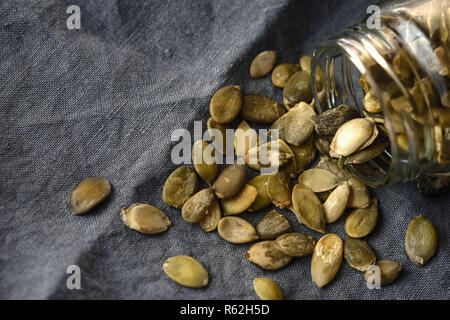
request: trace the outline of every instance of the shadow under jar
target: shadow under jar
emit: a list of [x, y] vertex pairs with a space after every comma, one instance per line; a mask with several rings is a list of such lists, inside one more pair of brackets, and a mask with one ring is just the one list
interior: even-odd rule
[[[411, 180], [423, 173], [434, 175], [450, 175], [450, 0], [413, 0], [385, 2], [379, 5], [380, 12], [378, 17], [367, 16], [361, 24], [343, 30], [334, 37], [320, 44], [314, 51], [311, 70], [311, 79], [316, 79], [315, 71], [317, 66], [326, 71], [323, 86], [325, 92], [325, 103], [320, 104], [318, 97], [318, 88], [316, 81], [312, 81], [313, 92], [317, 102], [317, 108], [320, 113], [343, 104], [358, 107], [362, 117], [372, 118], [376, 123], [379, 133], [377, 141], [390, 143], [384, 152], [374, 159], [360, 164], [352, 164], [347, 167], [368, 185], [375, 187], [384, 186], [400, 180]], [[365, 100], [372, 99], [371, 108], [365, 107]]]

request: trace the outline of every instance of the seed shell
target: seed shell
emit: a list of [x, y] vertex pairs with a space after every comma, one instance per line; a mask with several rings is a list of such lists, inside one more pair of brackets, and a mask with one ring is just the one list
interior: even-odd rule
[[345, 224], [345, 229], [348, 235], [353, 238], [361, 238], [366, 236], [371, 233], [375, 226], [377, 221], [378, 215], [378, 209], [377, 198], [372, 199], [371, 204], [368, 208], [359, 209], [355, 209], [349, 213], [346, 219]]
[[302, 257], [311, 254], [314, 250], [315, 245], [316, 243], [315, 239], [303, 233], [296, 232], [294, 233], [288, 233], [281, 235], [276, 239], [274, 244], [275, 248], [288, 255], [294, 257]]
[[253, 282], [254, 290], [258, 297], [262, 300], [282, 300], [283, 298], [282, 290], [280, 288], [273, 280], [266, 278], [260, 277], [262, 278], [255, 278]]
[[295, 72], [299, 71], [299, 66], [294, 64], [288, 63], [284, 63], [275, 67], [272, 73], [272, 82], [275, 86], [283, 89], [289, 79]]
[[218, 228], [218, 232], [221, 237], [225, 240], [231, 243], [241, 244], [251, 242], [259, 238], [254, 227], [250, 223], [243, 219], [238, 217], [228, 216], [230, 217], [224, 217], [219, 221]]
[[346, 209], [350, 193], [350, 188], [347, 182], [344, 182], [333, 190], [326, 200], [323, 205], [325, 211], [326, 223], [332, 223], [338, 220], [342, 215]]
[[271, 204], [271, 201], [269, 196], [267, 192], [267, 182], [269, 175], [260, 175], [251, 179], [248, 183], [250, 185], [256, 188], [256, 189], [258, 193], [255, 200], [252, 204], [248, 209], [249, 212], [254, 212], [259, 211], [267, 207]]
[[338, 178], [331, 172], [325, 169], [319, 169], [315, 168], [311, 169], [305, 171], [299, 176], [298, 181], [299, 184], [309, 188], [314, 192], [322, 192], [330, 190], [336, 187], [339, 183]]
[[251, 185], [245, 184], [239, 193], [231, 198], [221, 200], [221, 205], [223, 210], [224, 216], [234, 215], [239, 214], [243, 212], [248, 209], [255, 200], [258, 194], [257, 189]]
[[195, 223], [199, 222], [206, 216], [214, 202], [214, 192], [210, 188], [204, 189], [199, 191], [186, 201], [182, 208], [182, 216], [184, 220], [191, 223]]
[[351, 155], [345, 159], [345, 164], [358, 164], [366, 162], [371, 160], [377, 157], [384, 152], [389, 143], [385, 143], [379, 142], [375, 143], [368, 147]]
[[244, 255], [248, 260], [266, 270], [277, 270], [285, 266], [292, 261], [292, 257], [286, 255], [274, 247], [274, 241], [270, 240], [266, 240], [254, 244], [250, 248]]
[[405, 243], [406, 251], [410, 260], [417, 265], [423, 265], [432, 257], [433, 257], [437, 249], [438, 243], [438, 238], [436, 230], [432, 222], [427, 218], [421, 214], [410, 222], [406, 232]]
[[198, 288], [205, 287], [208, 283], [209, 276], [208, 273], [202, 264], [195, 259], [191, 257], [183, 255], [178, 256], [170, 257], [163, 263], [163, 270], [169, 278], [181, 285], [192, 288]]
[[217, 199], [215, 199], [213, 204], [209, 210], [206, 216], [199, 222], [200, 226], [204, 231], [209, 232], [216, 230], [216, 229], [221, 218], [221, 209], [219, 203]]
[[74, 215], [83, 214], [88, 212], [107, 198], [111, 192], [111, 185], [109, 181], [104, 178], [98, 177], [88, 177], [82, 181], [76, 186], [72, 192], [70, 201], [72, 213]]
[[198, 180], [197, 175], [192, 167], [186, 166], [181, 166], [172, 172], [167, 179], [165, 183], [163, 188], [162, 199], [166, 204], [174, 207], [180, 209], [189, 198], [194, 195], [197, 189], [198, 184]]
[[193, 144], [192, 151], [192, 159], [194, 167], [199, 176], [207, 183], [211, 186], [217, 176], [219, 171], [219, 167], [216, 161], [215, 154], [215, 150], [213, 144], [209, 144], [208, 142], [202, 140], [198, 140]]
[[295, 213], [299, 222], [304, 224], [311, 229], [325, 234], [325, 211], [322, 204], [315, 194], [308, 188], [300, 185], [296, 185], [293, 189], [292, 194], [292, 201]]
[[146, 234], [155, 234], [163, 232], [167, 230], [172, 224], [166, 214], [152, 205], [146, 204], [136, 203], [129, 207], [123, 208], [120, 213], [120, 217], [124, 224], [128, 227], [141, 233]]
[[337, 157], [348, 156], [353, 153], [359, 150], [372, 136], [375, 127], [374, 122], [365, 118], [357, 118], [347, 122], [340, 127], [337, 131], [330, 146], [330, 153], [333, 157]]
[[350, 188], [350, 193], [347, 205], [347, 207], [352, 208], [367, 208], [370, 204], [370, 196], [368, 187], [362, 182], [356, 178], [352, 178], [348, 180], [348, 184]]
[[343, 255], [343, 241], [335, 234], [326, 234], [317, 243], [314, 250], [311, 262], [311, 274], [313, 282], [320, 288], [321, 288], [331, 282], [339, 270], [342, 263]]
[[210, 103], [210, 109], [211, 117], [218, 123], [223, 124], [228, 123], [234, 120], [239, 114], [241, 110], [242, 104], [242, 97], [239, 86], [229, 86], [219, 89], [212, 97]]
[[311, 119], [314, 124], [316, 132], [322, 136], [334, 136], [339, 128], [345, 123], [355, 118], [360, 117], [359, 111], [352, 107], [342, 104], [336, 108], [328, 110], [321, 114], [313, 116]]
[[275, 100], [269, 97], [261, 95], [248, 95], [244, 96], [243, 105], [241, 112], [242, 119], [249, 121], [264, 124], [271, 124], [275, 122], [278, 118], [285, 114], [285, 109], [282, 104]]
[[370, 266], [375, 263], [376, 259], [375, 253], [371, 247], [366, 241], [359, 239], [347, 238], [344, 243], [344, 257], [347, 262], [351, 267], [363, 272], [367, 271]]
[[265, 76], [271, 72], [275, 64], [277, 55], [276, 51], [268, 50], [269, 51], [264, 51], [260, 53], [255, 57], [250, 66], [250, 73], [251, 77], [256, 78], [261, 78]]
[[291, 204], [291, 183], [290, 178], [285, 171], [281, 170], [276, 173], [269, 176], [267, 183], [267, 192], [273, 204], [277, 207], [281, 209], [286, 207]]
[[283, 93], [284, 103], [288, 109], [292, 108], [295, 105], [300, 102], [307, 102], [311, 101], [313, 97], [310, 76], [309, 72], [305, 71], [298, 71], [291, 76], [283, 89]]
[[219, 199], [227, 199], [232, 197], [238, 193], [242, 188], [244, 186], [247, 173], [245, 165], [241, 164], [233, 164], [227, 166], [219, 175], [212, 186], [213, 189], [216, 195]]
[[262, 220], [257, 224], [256, 229], [258, 235], [260, 239], [265, 240], [272, 240], [285, 233], [291, 232], [292, 229], [287, 219], [281, 214], [275, 210], [271, 210], [268, 214], [264, 216]]

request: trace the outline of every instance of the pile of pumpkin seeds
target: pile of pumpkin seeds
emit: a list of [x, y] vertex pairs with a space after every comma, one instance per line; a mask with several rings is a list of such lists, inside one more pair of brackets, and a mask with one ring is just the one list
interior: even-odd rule
[[[369, 188], [346, 169], [345, 164], [368, 161], [387, 146], [376, 141], [378, 130], [373, 120], [360, 117], [354, 108], [344, 105], [320, 115], [316, 112], [309, 78], [311, 57], [302, 56], [298, 64], [284, 63], [275, 67], [276, 51], [266, 51], [259, 54], [250, 65], [250, 76], [261, 79], [272, 71], [272, 81], [275, 86], [283, 89], [284, 105], [269, 97], [261, 95], [243, 95], [239, 86], [233, 85], [219, 89], [212, 97], [210, 103], [211, 118], [207, 122], [208, 130], [216, 129], [224, 133], [239, 116], [243, 119], [237, 126], [234, 141], [235, 154], [244, 159], [246, 164], [237, 163], [225, 166], [221, 171], [214, 157], [214, 152], [225, 152], [225, 140], [197, 141], [192, 146], [193, 167], [182, 165], [169, 175], [163, 187], [162, 199], [167, 205], [181, 210], [181, 215], [187, 223], [197, 224], [206, 232], [217, 230], [219, 237], [235, 245], [255, 242], [242, 256], [264, 270], [277, 270], [287, 265], [294, 259], [311, 255], [311, 279], [320, 288], [332, 281], [345, 258], [349, 266], [364, 273], [361, 278], [370, 279], [374, 264], [380, 267], [381, 285], [390, 284], [396, 279], [402, 267], [400, 261], [378, 260], [372, 247], [363, 239], [375, 229], [379, 213], [377, 198], [372, 198]], [[416, 264], [423, 265], [435, 254], [437, 247], [437, 234], [430, 220], [421, 215], [411, 222], [406, 232], [405, 246], [408, 257]], [[154, 234], [166, 231], [172, 224], [164, 212], [149, 204], [136, 203], [120, 210], [120, 218], [127, 227], [144, 234]], [[168, 258], [163, 264], [163, 269], [169, 278], [185, 287], [198, 288], [208, 285], [209, 274], [201, 263], [192, 257], [182, 255]], [[73, 190], [71, 200], [72, 214], [87, 213], [107, 198], [111, 191], [111, 184], [104, 178], [87, 178]], [[287, 209], [294, 214], [299, 223], [324, 235], [318, 240], [308, 234], [295, 232], [285, 216], [276, 209], [270, 210], [256, 226], [236, 215], [246, 212], [258, 212], [273, 205], [279, 209]], [[260, 174], [248, 180], [248, 168], [259, 172], [264, 164], [249, 162], [251, 155], [258, 157], [261, 148], [274, 143], [278, 146], [278, 171], [271, 174]], [[282, 299], [282, 289], [269, 278], [255, 278], [253, 284], [256, 295], [262, 299]], [[260, 145], [258, 134], [246, 121], [270, 125], [269, 131], [279, 130], [279, 139]], [[327, 225], [338, 221], [347, 210], [344, 227], [348, 237], [344, 241], [335, 234], [326, 234]], [[209, 187], [199, 190], [199, 176]], [[323, 80], [323, 73], [319, 70], [316, 80], [319, 85]], [[241, 132], [247, 135], [247, 139], [238, 139]], [[311, 168], [319, 152], [320, 160]]]

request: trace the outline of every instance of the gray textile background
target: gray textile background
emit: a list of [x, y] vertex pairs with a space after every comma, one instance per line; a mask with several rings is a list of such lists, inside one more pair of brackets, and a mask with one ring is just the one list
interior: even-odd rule
[[[344, 263], [335, 281], [320, 290], [311, 281], [309, 270], [310, 258], [297, 259], [285, 268], [274, 272], [263, 271], [242, 257], [250, 245], [233, 245], [225, 242], [215, 233], [205, 233], [198, 226], [185, 223], [177, 210], [162, 203], [161, 192], [165, 179], [176, 166], [171, 163], [171, 132], [182, 127], [193, 131], [193, 120], [208, 120], [210, 96], [223, 85], [240, 84], [245, 93], [264, 94], [282, 101], [282, 90], [272, 87], [269, 77], [259, 80], [249, 79], [248, 70], [252, 58], [262, 50], [275, 49], [279, 52], [278, 62], [295, 62], [301, 54], [310, 54], [317, 43], [331, 36], [339, 29], [359, 21], [371, 0], [329, 1], [272, 0], [244, 1], [237, 0], [85, 1], [75, 0], [21, 1], [1, 0], [0, 8], [0, 298], [53, 299], [256, 299], [251, 283], [255, 276], [268, 276], [283, 288], [286, 299], [450, 299], [449, 194], [432, 199], [421, 196], [413, 183], [402, 183], [375, 192], [380, 204], [380, 219], [375, 231], [367, 238], [381, 259], [395, 259], [404, 263], [404, 270], [396, 283], [381, 290], [368, 291], [360, 273]], [[404, 248], [404, 233], [410, 220], [420, 213], [425, 213], [436, 225], [441, 240], [437, 255], [422, 269], [408, 261]], [[165, 211], [174, 224], [165, 234], [145, 236], [126, 228], [119, 219], [119, 208], [136, 202], [148, 202]], [[70, 192], [86, 176], [103, 176], [111, 181], [114, 189], [110, 199], [90, 214], [72, 217], [69, 205]], [[164, 259], [177, 254], [191, 255], [204, 264], [211, 276], [208, 288], [195, 290], [182, 287], [168, 279], [161, 269]], [[66, 268], [74, 263], [82, 269], [82, 290], [68, 290]], [[66, 8], [72, 4], [79, 4], [82, 15], [81, 30], [68, 30]], [[319, 234], [300, 226], [291, 212], [283, 211], [296, 230], [305, 232], [318, 238]], [[342, 219], [327, 229], [345, 238]], [[244, 214], [244, 218], [255, 224], [268, 210], [260, 213]]]

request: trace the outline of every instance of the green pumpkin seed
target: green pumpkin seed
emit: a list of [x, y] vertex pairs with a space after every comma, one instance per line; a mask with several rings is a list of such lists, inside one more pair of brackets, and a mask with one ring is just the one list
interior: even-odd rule
[[274, 241], [270, 240], [262, 241], [252, 245], [248, 251], [244, 255], [248, 260], [266, 270], [277, 270], [285, 266], [292, 261], [292, 257], [286, 255], [274, 247]]
[[330, 190], [336, 187], [339, 183], [338, 178], [331, 172], [325, 169], [319, 169], [315, 168], [311, 169], [305, 171], [299, 176], [298, 181], [299, 184], [309, 188], [314, 192], [322, 192]]
[[215, 192], [216, 196], [220, 199], [227, 199], [232, 197], [238, 193], [242, 188], [244, 186], [247, 173], [245, 165], [241, 164], [233, 164], [227, 166], [219, 175], [214, 183], [212, 187]]
[[344, 182], [333, 190], [326, 200], [323, 205], [325, 211], [326, 223], [332, 223], [336, 221], [341, 217], [344, 212], [346, 208], [350, 193], [350, 188], [347, 182]]
[[312, 107], [306, 103], [300, 103], [299, 105], [289, 111], [278, 119], [271, 127], [268, 135], [273, 136], [273, 131], [278, 129], [278, 138], [294, 146], [299, 146], [306, 142], [311, 136], [314, 130], [314, 125], [310, 118], [315, 115], [315, 113]]
[[359, 209], [355, 209], [349, 213], [346, 219], [345, 224], [345, 229], [348, 235], [353, 238], [361, 238], [367, 236], [375, 227], [377, 221], [378, 215], [378, 209], [377, 198], [372, 199], [370, 206], [367, 208]]
[[259, 211], [267, 207], [271, 204], [271, 201], [269, 196], [267, 192], [267, 182], [269, 175], [260, 175], [251, 179], [248, 183], [250, 185], [256, 188], [256, 189], [258, 193], [255, 200], [252, 204], [248, 209], [249, 212], [254, 212]]
[[141, 233], [146, 234], [155, 234], [163, 232], [167, 230], [172, 224], [166, 214], [152, 205], [146, 204], [136, 203], [129, 207], [123, 208], [120, 213], [120, 217], [124, 224], [128, 227]]
[[104, 178], [96, 177], [89, 177], [80, 182], [74, 189], [71, 194], [71, 198], [70, 201], [72, 213], [74, 215], [83, 214], [88, 212], [107, 198], [111, 192], [111, 185], [109, 181]]
[[305, 71], [310, 72], [311, 70], [311, 60], [312, 60], [311, 56], [305, 55], [304, 55], [300, 57], [299, 62], [300, 66], [302, 71]]
[[347, 156], [357, 151], [372, 137], [375, 127], [374, 122], [365, 118], [357, 118], [347, 122], [340, 127], [337, 131], [330, 146], [330, 155], [338, 158], [343, 156]]
[[321, 114], [313, 116], [311, 119], [314, 124], [317, 133], [322, 136], [334, 136], [339, 128], [345, 123], [355, 118], [360, 117], [359, 111], [352, 107], [342, 104], [336, 108], [328, 110]]
[[316, 156], [316, 149], [314, 145], [314, 137], [312, 136], [305, 142], [299, 146], [290, 146], [295, 158], [296, 164], [296, 174], [300, 173], [309, 167], [315, 158]]
[[343, 241], [335, 234], [326, 234], [317, 243], [314, 250], [311, 262], [311, 274], [313, 282], [320, 288], [321, 288], [331, 282], [339, 270], [342, 263], [343, 253]]
[[366, 110], [369, 112], [373, 113], [382, 112], [382, 108], [381, 105], [378, 100], [374, 90], [370, 89], [366, 93], [363, 100], [363, 104]]
[[214, 192], [209, 188], [205, 189], [199, 191], [186, 201], [182, 208], [182, 216], [185, 221], [192, 223], [196, 223], [201, 221], [208, 213], [210, 209], [214, 202]]
[[203, 140], [198, 140], [193, 144], [192, 151], [192, 158], [194, 167], [199, 176], [206, 182], [211, 186], [216, 178], [219, 171], [219, 167], [216, 161], [214, 146]]
[[292, 108], [295, 105], [300, 102], [307, 102], [311, 101], [313, 97], [309, 71], [298, 71], [291, 76], [285, 86], [283, 92], [284, 103], [288, 109]]
[[283, 63], [275, 67], [272, 73], [272, 82], [275, 86], [283, 89], [289, 79], [295, 72], [299, 71], [299, 66], [294, 64], [287, 63]]
[[221, 218], [221, 209], [218, 201], [215, 199], [213, 204], [210, 208], [206, 216], [199, 222], [200, 226], [204, 231], [209, 232], [216, 230], [216, 229]]
[[437, 249], [438, 243], [438, 238], [436, 230], [432, 222], [427, 218], [421, 214], [410, 222], [406, 232], [405, 243], [406, 251], [410, 260], [417, 265], [423, 265], [432, 257], [433, 257]]
[[256, 240], [259, 238], [254, 227], [250, 223], [243, 219], [236, 217], [231, 216], [220, 219], [218, 226], [218, 232], [221, 237], [225, 240], [231, 243], [239, 244], [251, 242]]
[[277, 55], [276, 51], [268, 50], [269, 51], [264, 51], [260, 53], [255, 57], [250, 66], [250, 73], [251, 77], [256, 78], [261, 78], [265, 76], [271, 72], [275, 64]]
[[226, 155], [227, 147], [226, 131], [226, 127], [216, 122], [213, 118], [209, 118], [207, 122], [207, 129], [215, 148], [215, 150], [217, 150], [224, 155]]
[[347, 207], [352, 208], [367, 208], [370, 204], [370, 196], [368, 187], [362, 182], [356, 178], [352, 178], [348, 180], [348, 184], [350, 188], [350, 193], [349, 198], [347, 203]]
[[276, 239], [274, 244], [275, 248], [288, 255], [294, 257], [302, 257], [311, 254], [314, 250], [316, 242], [315, 239], [303, 233], [296, 232], [294, 233], [289, 233], [281, 235]]
[[248, 121], [265, 124], [271, 124], [277, 120], [281, 116], [285, 113], [285, 109], [282, 104], [275, 100], [269, 97], [261, 95], [248, 95], [244, 97], [243, 106], [241, 111], [241, 115], [243, 119]]
[[379, 143], [375, 143], [370, 146], [347, 157], [345, 161], [345, 164], [357, 164], [366, 162], [371, 160], [377, 157], [384, 152], [386, 148], [388, 145], [388, 143], [377, 142]]
[[291, 147], [282, 140], [278, 139], [279, 140], [269, 142], [268, 145], [273, 146], [271, 145], [277, 146], [278, 144], [278, 147], [279, 151], [284, 152], [287, 154], [291, 155], [291, 157], [287, 164], [283, 166], [283, 170], [287, 173], [288, 173], [289, 177], [294, 178], [296, 177], [297, 168], [297, 164], [296, 160], [295, 155]]
[[196, 192], [198, 184], [198, 180], [197, 175], [192, 167], [186, 166], [181, 166], [172, 172], [167, 179], [165, 183], [163, 188], [162, 199], [166, 204], [174, 207], [180, 209], [189, 198]]
[[344, 255], [345, 259], [350, 266], [360, 271], [365, 272], [369, 267], [375, 263], [376, 259], [375, 253], [371, 247], [366, 241], [358, 239], [347, 238], [344, 243]]
[[[383, 286], [388, 285], [395, 281], [400, 273], [402, 269], [402, 264], [398, 262], [389, 260], [379, 260], [375, 265], [379, 267], [380, 285]], [[370, 283], [375, 284], [375, 271], [372, 267], [368, 267], [370, 268], [364, 273], [364, 277], [366, 281]]]
[[258, 297], [262, 300], [282, 300], [283, 298], [282, 290], [280, 288], [275, 282], [270, 279], [260, 277], [262, 278], [255, 278], [253, 282], [254, 290]]
[[256, 229], [260, 239], [267, 240], [272, 240], [285, 233], [291, 232], [292, 229], [287, 219], [281, 214], [275, 210], [271, 210], [268, 214], [264, 216], [262, 220], [257, 224]]
[[315, 194], [308, 188], [304, 187], [300, 185], [296, 185], [293, 189], [292, 196], [292, 201], [295, 213], [299, 222], [304, 224], [311, 229], [322, 233], [326, 233], [324, 229], [326, 220], [325, 219], [325, 211], [322, 204]]
[[291, 183], [290, 178], [285, 171], [278, 171], [278, 172], [269, 176], [267, 183], [267, 192], [273, 204], [277, 207], [281, 209], [286, 207], [291, 204]]
[[178, 256], [170, 257], [163, 263], [163, 270], [169, 278], [181, 285], [192, 288], [198, 288], [205, 287], [208, 283], [209, 276], [208, 273], [202, 264], [195, 259], [191, 257], [183, 255]]
[[255, 200], [257, 196], [258, 192], [256, 188], [247, 184], [243, 186], [240, 192], [231, 198], [221, 200], [221, 205], [223, 210], [224, 216], [234, 215], [239, 214], [247, 210], [250, 206]]
[[220, 89], [212, 96], [210, 103], [210, 109], [211, 117], [218, 123], [223, 124], [228, 123], [232, 121], [239, 115], [242, 105], [242, 97], [239, 86], [228, 86]]
[[248, 151], [248, 150], [258, 146], [259, 144], [259, 137], [255, 130], [251, 128], [244, 119], [239, 125], [236, 130], [234, 136], [234, 144], [236, 156], [244, 158]]
[[341, 181], [346, 181], [352, 178], [353, 178], [353, 176], [350, 171], [343, 166], [343, 165], [338, 162], [338, 160], [327, 156], [322, 156], [321, 159], [315, 168], [320, 169], [325, 169], [330, 171]]
[[292, 160], [293, 154], [281, 151], [280, 145], [275, 143], [270, 142], [257, 147], [250, 149], [245, 157], [245, 162], [251, 169], [259, 171], [263, 168], [273, 167], [274, 169], [282, 167], [288, 164]]

